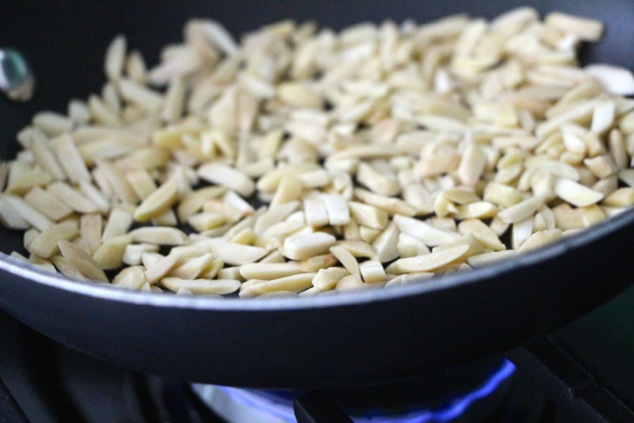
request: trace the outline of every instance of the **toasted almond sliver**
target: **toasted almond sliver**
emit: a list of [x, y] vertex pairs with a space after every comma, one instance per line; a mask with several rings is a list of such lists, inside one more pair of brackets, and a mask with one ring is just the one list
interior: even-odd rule
[[285, 239], [283, 250], [284, 248], [283, 254], [287, 257], [294, 260], [303, 260], [327, 252], [330, 247], [335, 244], [336, 238], [328, 233], [322, 232], [316, 232], [314, 233], [293, 235]]
[[162, 185], [145, 199], [136, 209], [134, 213], [134, 220], [141, 222], [146, 222], [160, 215], [167, 210], [178, 200], [179, 194], [177, 183], [175, 179], [170, 179]]
[[603, 199], [604, 195], [576, 182], [563, 178], [561, 178], [556, 181], [554, 188], [555, 194], [562, 199], [578, 207], [586, 206], [597, 203]]
[[58, 246], [62, 254], [70, 263], [77, 270], [86, 278], [103, 282], [108, 282], [108, 279], [104, 272], [92, 258], [78, 247], [65, 240], [58, 241]]
[[123, 263], [123, 258], [126, 248], [131, 241], [130, 235], [124, 234], [112, 237], [104, 241], [94, 254], [93, 257], [95, 261], [102, 269], [109, 270], [115, 269], [121, 267]]
[[301, 182], [295, 177], [289, 176], [285, 176], [281, 181], [270, 204], [271, 207], [294, 201], [299, 200], [302, 192], [303, 186]]
[[24, 198], [26, 201], [53, 220], [58, 221], [72, 214], [73, 210], [66, 204], [55, 196], [45, 191], [39, 187], [34, 187]]
[[188, 238], [185, 233], [178, 229], [170, 227], [142, 227], [129, 232], [132, 238], [132, 242], [140, 242], [159, 245], [182, 245], [188, 243]]
[[21, 198], [13, 195], [8, 194], [3, 196], [4, 201], [23, 219], [31, 225], [41, 231], [43, 231], [54, 224], [52, 221]]
[[71, 241], [80, 234], [77, 226], [73, 223], [66, 222], [51, 226], [37, 235], [29, 244], [27, 248], [31, 253], [43, 258], [49, 258], [58, 252], [58, 241], [63, 240]]
[[437, 269], [453, 262], [459, 259], [465, 255], [469, 249], [469, 245], [459, 245], [443, 250], [433, 252], [427, 255], [415, 257], [399, 259], [385, 270], [393, 274], [395, 270], [401, 273], [425, 272]]
[[240, 274], [246, 279], [252, 279], [269, 280], [276, 279], [301, 273], [304, 273], [298, 262], [276, 263], [256, 263], [246, 264], [240, 267]]

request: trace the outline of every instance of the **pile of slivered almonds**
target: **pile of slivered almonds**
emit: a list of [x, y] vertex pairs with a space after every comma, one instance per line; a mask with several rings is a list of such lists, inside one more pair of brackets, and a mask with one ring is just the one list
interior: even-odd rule
[[429, 23], [362, 23], [337, 32], [308, 23], [280, 22], [245, 35], [239, 44], [214, 20], [191, 20], [185, 26], [183, 43], [164, 47], [159, 65], [149, 70], [139, 51], [128, 51], [125, 37], [117, 36], [107, 50], [105, 64], [107, 82], [99, 95], [70, 102], [67, 115], [47, 111], [37, 114], [17, 138], [23, 148], [14, 161], [2, 163], [0, 218], [7, 227], [24, 231], [24, 245], [29, 256], [13, 253], [14, 257], [73, 278], [89, 279], [137, 290], [183, 294], [258, 296], [301, 296], [421, 282], [433, 276], [476, 267], [551, 243], [617, 214], [634, 204], [634, 101], [622, 96], [634, 93], [634, 79], [629, 71], [606, 65], [577, 66], [576, 50], [581, 42], [599, 40], [603, 28], [599, 22], [552, 12], [542, 20], [532, 8], [519, 8], [489, 21], [457, 15]]

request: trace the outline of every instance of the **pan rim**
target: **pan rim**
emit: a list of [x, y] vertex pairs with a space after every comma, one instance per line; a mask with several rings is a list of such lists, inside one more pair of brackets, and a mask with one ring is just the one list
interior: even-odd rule
[[104, 283], [69, 278], [58, 273], [50, 273], [0, 251], [0, 270], [24, 279], [29, 283], [36, 283], [72, 293], [109, 301], [122, 302], [128, 304], [166, 308], [220, 311], [290, 311], [304, 309], [360, 306], [369, 303], [388, 302], [449, 289], [453, 289], [473, 283], [485, 283], [487, 279], [522, 268], [542, 264], [573, 250], [580, 248], [634, 224], [634, 208], [609, 218], [595, 226], [541, 248], [475, 269], [434, 278], [424, 283], [393, 287], [386, 289], [380, 288], [301, 298], [268, 298], [264, 299], [226, 298], [219, 298], [200, 296], [188, 296], [135, 291]]

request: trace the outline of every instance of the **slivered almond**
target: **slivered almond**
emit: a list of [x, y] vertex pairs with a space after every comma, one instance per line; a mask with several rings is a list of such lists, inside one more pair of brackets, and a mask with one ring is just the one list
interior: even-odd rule
[[545, 16], [545, 23], [565, 33], [569, 33], [574, 35], [585, 41], [596, 41], [601, 37], [603, 30], [603, 24], [599, 21], [566, 14], [559, 12], [552, 12]]
[[302, 183], [295, 177], [290, 176], [286, 176], [282, 178], [282, 179], [269, 206], [274, 207], [282, 204], [299, 200], [303, 189]]
[[285, 291], [300, 292], [311, 287], [313, 278], [316, 276], [316, 273], [301, 273], [298, 274], [262, 282], [251, 286], [250, 290], [253, 294], [258, 295], [279, 291]]
[[287, 218], [290, 214], [296, 210], [299, 205], [298, 201], [291, 202], [282, 204], [275, 207], [271, 207], [261, 215], [257, 219], [253, 228], [255, 233], [259, 235], [271, 226], [282, 221]]
[[497, 215], [502, 221], [509, 224], [518, 222], [527, 218], [537, 211], [543, 205], [543, 200], [538, 197], [532, 197], [523, 201], [501, 211]]
[[300, 267], [302, 271], [307, 272], [315, 272], [321, 269], [330, 267], [334, 266], [337, 262], [337, 258], [332, 254], [328, 253], [328, 254], [319, 255], [311, 257], [300, 262]]
[[471, 234], [475, 237], [486, 247], [497, 251], [506, 249], [505, 245], [500, 240], [493, 230], [488, 227], [485, 223], [477, 219], [469, 219], [461, 222], [458, 227], [460, 234]]
[[[31, 225], [41, 231], [43, 231], [53, 225], [53, 222], [47, 217], [21, 198], [17, 196], [5, 194], [3, 198], [11, 208], [13, 210], [23, 219]], [[4, 216], [7, 221], [11, 220], [19, 223], [19, 221], [11, 216], [6, 208]]]
[[70, 262], [68, 259], [60, 255], [55, 256], [51, 257], [51, 261], [55, 266], [60, 273], [67, 277], [75, 279], [83, 279], [84, 277]]
[[326, 269], [320, 269], [314, 277], [312, 281], [312, 285], [317, 288], [321, 291], [325, 291], [333, 289], [342, 278], [350, 274], [345, 268], [337, 267], [331, 267]]
[[414, 216], [417, 212], [416, 208], [404, 201], [397, 198], [384, 196], [372, 193], [363, 189], [355, 189], [354, 192], [355, 197], [367, 204], [377, 207], [384, 210], [390, 214], [399, 214], [407, 216]]
[[101, 244], [102, 232], [102, 215], [95, 213], [91, 214], [85, 214], [80, 217], [80, 232], [81, 236], [89, 247], [91, 254], [93, 254]]
[[179, 195], [177, 183], [175, 179], [170, 179], [162, 185], [145, 199], [143, 201], [136, 209], [134, 213], [134, 220], [141, 222], [146, 222], [160, 215], [171, 207], [178, 199]]
[[199, 167], [197, 172], [200, 177], [206, 181], [212, 183], [229, 188], [237, 192], [241, 195], [247, 197], [251, 195], [255, 189], [255, 184], [249, 177], [242, 172], [229, 166], [219, 163], [210, 163]]
[[159, 250], [159, 246], [150, 244], [127, 244], [122, 260], [126, 264], [132, 266], [141, 264], [142, 262], [141, 258], [144, 253], [148, 252], [152, 252], [157, 253]]
[[339, 262], [345, 267], [347, 271], [354, 275], [360, 275], [359, 265], [356, 259], [349, 251], [342, 247], [333, 247], [329, 250]]
[[71, 241], [80, 234], [76, 224], [65, 222], [51, 226], [38, 234], [29, 244], [27, 248], [31, 253], [43, 258], [49, 258], [58, 252], [58, 241], [62, 240]]
[[385, 227], [387, 223], [388, 217], [387, 213], [383, 210], [377, 208], [366, 204], [350, 201], [348, 204], [351, 216], [358, 224], [375, 229], [381, 229]]
[[29, 203], [41, 212], [53, 220], [58, 221], [68, 216], [73, 213], [73, 209], [71, 208], [57, 197], [38, 187], [35, 187], [23, 198]]
[[347, 224], [350, 220], [350, 213], [348, 205], [344, 198], [340, 195], [332, 194], [324, 195], [321, 197], [325, 205], [328, 215], [329, 223], [334, 226], [339, 225], [343, 225]]
[[50, 174], [55, 179], [62, 180], [66, 178], [66, 175], [53, 151], [49, 142], [43, 138], [35, 137], [32, 141], [31, 146], [31, 150], [33, 153], [35, 160], [43, 170]]
[[161, 285], [173, 291], [177, 291], [180, 289], [185, 288], [194, 294], [203, 295], [226, 295], [238, 291], [241, 284], [239, 280], [225, 279], [210, 280], [204, 279], [198, 279], [190, 280], [173, 277], [166, 277], [161, 280]]
[[359, 165], [357, 173], [357, 178], [358, 182], [378, 194], [388, 196], [393, 196], [397, 194], [401, 191], [401, 188], [395, 179], [393, 179], [377, 170], [376, 168], [369, 164], [361, 162]]
[[371, 284], [376, 283], [384, 283], [388, 280], [384, 269], [380, 261], [373, 260], [369, 260], [364, 262], [359, 265], [359, 269], [365, 283]]
[[123, 234], [109, 238], [103, 242], [93, 255], [93, 259], [102, 269], [109, 270], [115, 269], [121, 267], [123, 263], [123, 258], [126, 248], [131, 243], [131, 235]]
[[326, 206], [320, 195], [314, 192], [312, 192], [303, 196], [303, 207], [306, 217], [306, 223], [313, 227], [319, 227], [327, 225], [329, 222], [329, 218]]
[[159, 245], [180, 245], [188, 243], [188, 239], [185, 233], [178, 229], [170, 227], [142, 227], [129, 232], [132, 238], [132, 242], [140, 242]]
[[214, 258], [213, 254], [209, 253], [195, 258], [185, 259], [169, 272], [170, 276], [171, 276], [183, 279], [196, 279], [203, 273], [213, 264]]
[[345, 276], [338, 281], [335, 288], [338, 291], [347, 291], [354, 290], [363, 289], [367, 286], [363, 282], [358, 274], [350, 274], [352, 275]]
[[375, 239], [372, 245], [376, 251], [376, 257], [382, 264], [393, 260], [399, 256], [398, 249], [399, 231], [395, 223], [391, 222]]
[[469, 249], [469, 245], [460, 245], [432, 253], [423, 256], [399, 259], [389, 266], [386, 271], [393, 274], [395, 270], [399, 273], [427, 272], [428, 271], [437, 269], [453, 262], [464, 256]]
[[556, 181], [554, 188], [555, 194], [562, 199], [578, 207], [588, 206], [588, 205], [597, 203], [603, 199], [604, 195], [576, 182], [563, 178], [561, 178]]
[[123, 208], [119, 207], [112, 210], [104, 229], [101, 239], [105, 241], [113, 237], [125, 234], [128, 232], [133, 222], [132, 214]]
[[76, 182], [83, 180], [90, 181], [90, 175], [78, 149], [73, 140], [69, 135], [62, 135], [52, 141], [52, 145], [57, 158], [61, 166], [71, 181]]
[[172, 253], [167, 256], [163, 257], [159, 255], [156, 260], [150, 263], [143, 259], [153, 253], [144, 253], [142, 257], [143, 264], [147, 269], [145, 273], [147, 280], [150, 284], [153, 284], [164, 278], [180, 261], [181, 259], [180, 255]]
[[64, 183], [60, 182], [55, 182], [51, 184], [47, 188], [48, 193], [54, 196], [62, 201], [74, 210], [80, 213], [93, 213], [99, 211], [98, 207], [91, 201], [75, 189]]
[[336, 237], [324, 232], [316, 232], [314, 233], [292, 235], [284, 240], [283, 253], [286, 257], [295, 260], [303, 260], [326, 252], [336, 241]]
[[207, 251], [213, 253], [215, 257], [219, 258], [229, 265], [242, 265], [255, 262], [262, 258], [268, 251], [264, 248], [233, 243], [215, 238], [193, 244], [193, 246], [200, 244], [207, 248]]
[[541, 231], [533, 233], [529, 238], [525, 240], [517, 251], [519, 253], [529, 251], [538, 248], [542, 247], [555, 241], [560, 238], [562, 233], [561, 229], [555, 228]]
[[142, 267], [138, 266], [132, 266], [124, 269], [115, 276], [112, 283], [117, 286], [130, 289], [140, 290], [142, 286], [148, 282]]
[[60, 240], [58, 243], [58, 247], [62, 254], [70, 263], [78, 271], [86, 278], [102, 282], [108, 282], [108, 278], [92, 257], [91, 257], [79, 248], [68, 241], [64, 240]]
[[102, 170], [103, 174], [119, 199], [130, 204], [135, 204], [138, 202], [138, 198], [122, 172], [114, 165], [106, 161], [98, 161], [98, 168]]
[[394, 220], [400, 232], [413, 236], [422, 240], [426, 245], [431, 247], [455, 241], [459, 238], [459, 234], [455, 233], [434, 228], [434, 227], [420, 220], [400, 215], [395, 215]]
[[246, 279], [254, 279], [269, 280], [276, 279], [301, 273], [303, 272], [298, 262], [290, 262], [286, 263], [256, 263], [246, 264], [240, 267], [240, 274]]
[[467, 260], [468, 264], [473, 267], [479, 267], [499, 260], [513, 258], [517, 253], [513, 250], [505, 250], [503, 251], [497, 251], [485, 253], [477, 255], [470, 256]]
[[185, 195], [181, 200], [177, 208], [178, 216], [181, 221], [185, 221], [192, 215], [201, 210], [205, 202], [211, 199], [223, 195], [227, 190], [223, 187], [206, 187], [191, 192]]

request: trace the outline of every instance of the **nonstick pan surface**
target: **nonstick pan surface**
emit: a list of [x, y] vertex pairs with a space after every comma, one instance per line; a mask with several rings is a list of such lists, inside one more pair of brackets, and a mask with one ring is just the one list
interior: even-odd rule
[[[122, 366], [185, 380], [229, 385], [277, 388], [302, 388], [375, 382], [418, 374], [427, 370], [463, 363], [511, 348], [573, 320], [616, 295], [631, 283], [631, 247], [633, 238], [634, 212], [626, 212], [585, 232], [531, 254], [469, 272], [443, 277], [421, 285], [312, 298], [255, 300], [196, 298], [125, 291], [109, 286], [73, 281], [30, 268], [4, 255], [0, 256], [0, 307], [41, 332], [73, 348]], [[282, 19], [311, 20], [336, 28], [366, 20], [380, 21], [384, 19], [428, 21], [459, 11], [490, 18], [523, 2], [439, 1], [212, 1], [191, 2], [70, 2], [4, 1], [0, 15], [0, 45], [19, 48], [30, 60], [37, 75], [36, 98], [22, 105], [0, 100], [0, 158], [12, 158], [18, 149], [14, 137], [36, 111], [46, 109], [64, 111], [69, 98], [85, 98], [103, 84], [102, 60], [105, 48], [116, 33], [126, 33], [129, 44], [143, 51], [149, 63], [155, 63], [160, 47], [180, 39], [183, 24], [190, 17], [214, 17], [236, 34]], [[634, 2], [614, 0], [598, 2], [556, 1], [532, 2], [541, 12], [559, 10], [602, 20], [609, 27], [603, 42], [583, 49], [583, 60], [633, 67]], [[22, 235], [0, 229], [1, 249], [6, 254], [22, 246]]]

